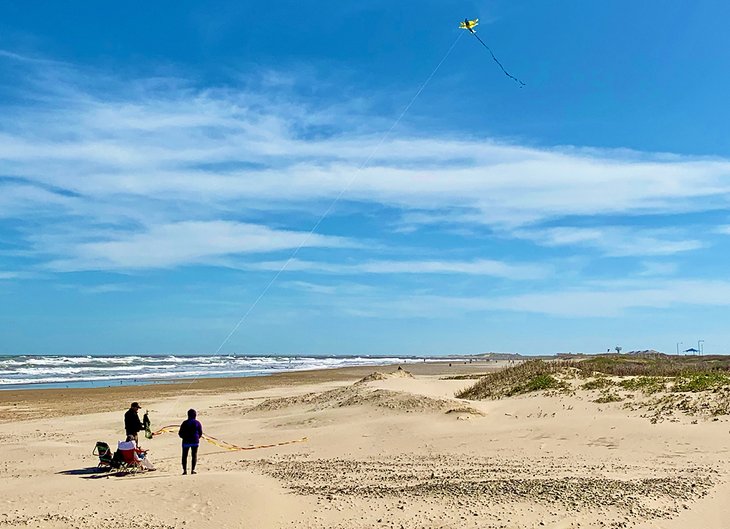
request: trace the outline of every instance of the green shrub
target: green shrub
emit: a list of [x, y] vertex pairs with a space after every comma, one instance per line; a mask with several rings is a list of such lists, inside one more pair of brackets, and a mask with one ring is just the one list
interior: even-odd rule
[[634, 355], [619, 355], [605, 354], [592, 357], [575, 363], [575, 367], [587, 377], [596, 373], [621, 376], [679, 376], [689, 374], [717, 372], [730, 373], [730, 356], [670, 356], [662, 354]]
[[674, 392], [698, 392], [716, 389], [721, 387], [730, 385], [730, 377], [726, 374], [718, 372], [704, 373], [690, 374], [678, 377], [672, 389]]
[[562, 387], [566, 384], [560, 381], [548, 374], [540, 374], [529, 380], [522, 389], [517, 391], [518, 393], [522, 393], [552, 389], [557, 389]]
[[660, 377], [644, 376], [640, 376], [634, 378], [626, 379], [619, 382], [619, 385], [624, 389], [632, 391], [641, 391], [646, 394], [651, 394], [666, 390], [666, 380]]
[[600, 376], [592, 380], [588, 381], [581, 386], [582, 389], [591, 390], [597, 390], [606, 388], [615, 385], [614, 381], [610, 379], [605, 377]]
[[619, 402], [625, 399], [615, 393], [609, 392], [605, 392], [598, 398], [593, 401], [599, 403], [604, 403]]
[[552, 389], [567, 389], [568, 385], [551, 375], [565, 372], [574, 365], [569, 362], [548, 362], [541, 360], [531, 360], [497, 372], [487, 374], [474, 384], [455, 395], [459, 398], [473, 399], [477, 400], [490, 398], [495, 399], [536, 391]]

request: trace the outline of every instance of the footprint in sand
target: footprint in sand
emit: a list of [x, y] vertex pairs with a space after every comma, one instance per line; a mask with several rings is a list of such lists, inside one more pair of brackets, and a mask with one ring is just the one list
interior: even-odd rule
[[611, 449], [617, 449], [619, 445], [615, 439], [611, 439], [606, 437], [600, 437], [593, 440], [588, 443], [591, 446], [602, 446]]

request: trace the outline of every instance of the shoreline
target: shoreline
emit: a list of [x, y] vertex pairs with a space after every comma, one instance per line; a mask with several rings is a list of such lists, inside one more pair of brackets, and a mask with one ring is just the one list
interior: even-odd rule
[[463, 355], [442, 357], [430, 356], [390, 355], [309, 355], [290, 356], [278, 355], [245, 355], [241, 356], [221, 355], [44, 355], [0, 355], [0, 391], [14, 390], [91, 388], [161, 384], [184, 380], [195, 380], [205, 378], [238, 378], [288, 372], [392, 364], [412, 364], [424, 362], [465, 361], [471, 360]]
[[[292, 387], [326, 383], [355, 381], [378, 370], [396, 368], [399, 364], [387, 364], [341, 367], [280, 372], [255, 376], [182, 379], [150, 384], [108, 386], [84, 388], [48, 388], [6, 389], [0, 390], [0, 423], [18, 420], [69, 416], [126, 409], [130, 402], [137, 400], [145, 406], [145, 401], [158, 400], [178, 396], [182, 390], [191, 396], [214, 395], [264, 390], [279, 387]], [[482, 372], [487, 369], [488, 362], [452, 361], [420, 362], [401, 364], [416, 375], [438, 375], [449, 369], [448, 364], [458, 365], [459, 371]]]

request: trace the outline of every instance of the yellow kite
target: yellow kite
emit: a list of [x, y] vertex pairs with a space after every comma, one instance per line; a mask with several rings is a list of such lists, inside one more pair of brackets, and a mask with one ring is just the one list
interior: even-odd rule
[[477, 26], [479, 23], [479, 19], [477, 18], [473, 20], [470, 20], [466, 19], [460, 23], [459, 28], [464, 29], [466, 29], [473, 33], [474, 33], [473, 28]]
[[489, 52], [494, 61], [497, 63], [505, 75], [518, 83], [520, 87], [525, 86], [525, 83], [512, 75], [507, 71], [496, 57], [492, 51], [480, 37], [476, 33], [475, 28], [479, 23], [479, 19], [470, 20], [466, 17], [459, 25], [460, 29], [468, 30]]

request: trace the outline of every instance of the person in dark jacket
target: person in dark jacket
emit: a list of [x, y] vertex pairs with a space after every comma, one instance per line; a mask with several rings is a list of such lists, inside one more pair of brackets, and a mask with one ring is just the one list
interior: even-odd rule
[[200, 440], [203, 435], [202, 426], [200, 422], [196, 419], [196, 412], [193, 408], [187, 411], [188, 419], [181, 424], [179, 431], [179, 436], [182, 440], [182, 461], [183, 475], [187, 474], [187, 460], [188, 450], [191, 454], [191, 474], [196, 474], [197, 453]]
[[125, 413], [124, 417], [125, 431], [128, 436], [132, 436], [136, 444], [138, 445], [138, 432], [144, 430], [144, 427], [138, 415], [138, 411], [140, 408], [140, 404], [134, 401], [131, 405], [129, 410]]

